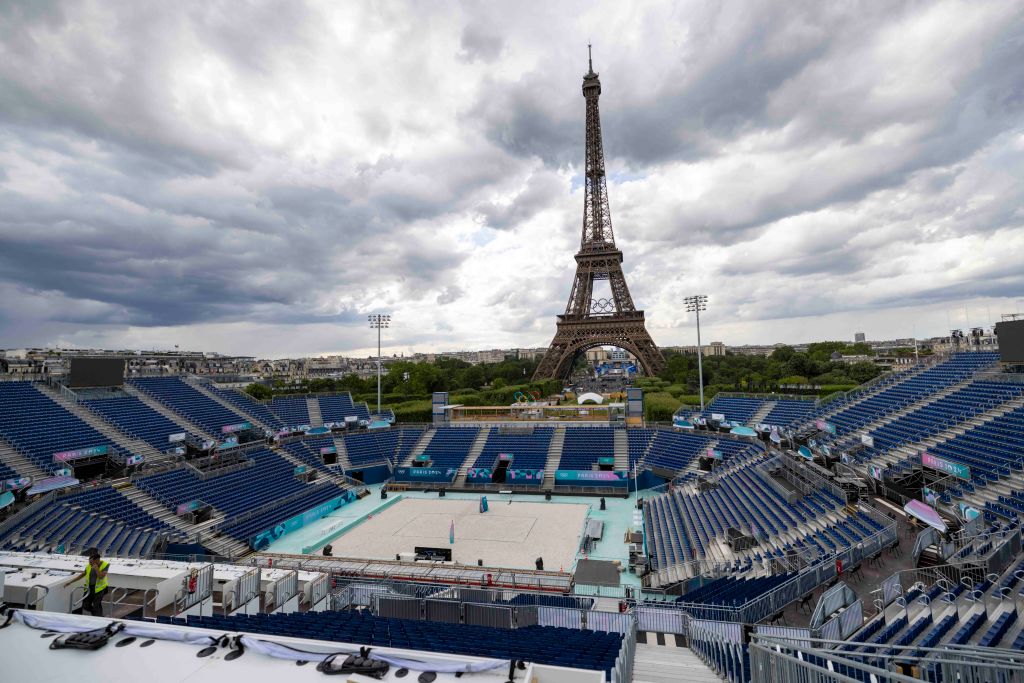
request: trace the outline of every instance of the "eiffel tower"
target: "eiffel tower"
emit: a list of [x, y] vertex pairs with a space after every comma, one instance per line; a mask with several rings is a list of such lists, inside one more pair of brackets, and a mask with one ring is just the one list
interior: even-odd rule
[[[643, 311], [635, 308], [622, 270], [623, 254], [615, 245], [608, 200], [598, 99], [602, 89], [598, 76], [593, 70], [590, 55], [588, 72], [584, 76], [582, 90], [586, 103], [586, 165], [584, 213], [581, 245], [576, 257], [576, 274], [565, 313], [559, 316], [555, 336], [534, 375], [534, 380], [568, 377], [577, 356], [588, 349], [605, 345], [618, 347], [633, 353], [646, 375], [652, 376], [665, 367], [665, 360], [646, 329]], [[593, 299], [595, 280], [609, 280], [611, 298]]]

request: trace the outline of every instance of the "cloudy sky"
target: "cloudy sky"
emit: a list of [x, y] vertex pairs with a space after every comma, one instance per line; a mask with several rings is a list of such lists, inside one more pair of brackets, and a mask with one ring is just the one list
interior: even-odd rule
[[834, 338], [928, 336], [1024, 310], [1024, 8], [1020, 0], [981, 2], [518, 2], [151, 2], [0, 1], [0, 348], [45, 345], [128, 348], [191, 348], [274, 357], [368, 350], [376, 342], [365, 315], [392, 312], [384, 347], [398, 351], [547, 345], [568, 296], [581, 229], [584, 102], [580, 90], [589, 39], [603, 86], [601, 104], [613, 224], [633, 296], [660, 345], [694, 343], [694, 324], [678, 303], [684, 294], [709, 294], [703, 337], [733, 344]]

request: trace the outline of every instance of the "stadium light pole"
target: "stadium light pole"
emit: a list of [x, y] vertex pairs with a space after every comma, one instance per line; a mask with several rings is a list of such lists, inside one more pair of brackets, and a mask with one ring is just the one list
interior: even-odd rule
[[377, 379], [377, 416], [381, 415], [381, 377], [382, 369], [381, 346], [381, 329], [389, 327], [391, 318], [390, 314], [372, 314], [368, 316], [371, 329], [376, 329], [378, 333]]
[[702, 370], [702, 351], [700, 333], [700, 312], [706, 310], [707, 299], [707, 295], [700, 294], [683, 297], [687, 312], [694, 312], [696, 315], [697, 337], [697, 347], [699, 382], [699, 391], [701, 412], [705, 409], [704, 400]]

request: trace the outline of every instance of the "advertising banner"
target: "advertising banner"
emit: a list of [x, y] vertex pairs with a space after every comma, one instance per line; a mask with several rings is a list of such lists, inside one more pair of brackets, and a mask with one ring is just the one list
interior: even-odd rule
[[469, 468], [467, 471], [467, 481], [478, 482], [491, 482], [492, 470], [489, 468]]
[[335, 510], [350, 503], [356, 499], [355, 491], [350, 490], [339, 496], [318, 505], [300, 514], [290, 518], [272, 528], [256, 534], [250, 538], [249, 543], [254, 550], [264, 549], [277, 539], [308, 524], [320, 519]]
[[78, 459], [106, 455], [108, 454], [108, 446], [103, 445], [87, 448], [59, 452], [53, 453], [53, 462], [65, 462]]
[[678, 416], [673, 416], [673, 426], [680, 429], [693, 429], [694, 425], [682, 417]]
[[815, 422], [815, 427], [820, 431], [824, 431], [832, 435], [836, 434], [836, 430], [835, 425], [826, 421], [818, 418]]
[[450, 482], [454, 480], [458, 470], [453, 468], [416, 467], [412, 468], [404, 467], [394, 469], [394, 478], [398, 481]]
[[875, 465], [868, 465], [868, 473], [870, 477], [879, 481], [883, 481], [884, 472], [883, 468], [879, 466]]
[[542, 485], [545, 475], [544, 470], [530, 469], [509, 469], [507, 475], [507, 482], [511, 484], [522, 485]]
[[868, 447], [873, 447], [874, 444], [872, 436], [866, 434], [862, 434], [860, 438], [862, 444]]
[[969, 522], [980, 516], [980, 511], [973, 507], [969, 506], [962, 502], [958, 502], [958, 510], [961, 518], [965, 521]]
[[180, 504], [176, 506], [176, 515], [182, 515], [197, 510], [201, 505], [201, 501], [197, 500], [193, 500]]
[[134, 454], [126, 457], [125, 462], [126, 466], [138, 465], [144, 462], [144, 455]]
[[0, 491], [18, 490], [29, 486], [32, 482], [31, 477], [21, 477], [6, 480], [2, 482], [2, 486], [0, 486]]
[[510, 453], [498, 453], [498, 461], [506, 461], [510, 462], [514, 459], [514, 455]]
[[615, 459], [614, 457], [598, 457], [598, 465], [614, 465]]
[[218, 450], [222, 450], [238, 446], [239, 444], [238, 437], [234, 436], [228, 438], [218, 446]]
[[717, 421], [721, 422], [725, 420], [726, 418], [725, 414], [719, 413], [712, 413], [711, 415], [711, 419]]
[[939, 496], [937, 492], [927, 487], [923, 487], [922, 492], [922, 497], [925, 502], [933, 507], [937, 504]]
[[334, 446], [324, 446], [319, 449], [319, 455], [333, 454], [337, 454], [337, 448]]
[[922, 465], [968, 481], [971, 479], [970, 468], [962, 464], [947, 460], [930, 454], [923, 451], [921, 455]]
[[174, 443], [184, 441], [187, 437], [187, 432], [179, 432], [181, 433], [168, 434], [168, 443]]
[[706, 457], [711, 458], [718, 460], [723, 460], [723, 453], [720, 451], [709, 446], [706, 451]]
[[628, 486], [627, 472], [623, 471], [566, 470], [555, 470], [555, 485], [618, 487], [624, 487]]
[[222, 426], [221, 432], [224, 434], [237, 432], [246, 430], [252, 427], [251, 423], [247, 422], [240, 423]]

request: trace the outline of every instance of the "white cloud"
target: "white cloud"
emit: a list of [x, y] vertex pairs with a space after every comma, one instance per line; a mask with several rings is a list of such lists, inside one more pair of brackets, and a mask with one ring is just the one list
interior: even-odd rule
[[603, 85], [602, 108], [613, 223], [633, 295], [660, 344], [690, 343], [693, 325], [678, 303], [685, 293], [708, 292], [707, 334], [731, 344], [848, 337], [858, 330], [875, 337], [934, 334], [1020, 308], [1024, 191], [1024, 8], [1011, 0], [990, 3], [942, 2], [854, 8], [845, 3], [647, 4], [641, 12], [613, 2], [574, 7], [542, 2], [513, 11], [473, 5], [279, 3], [241, 8], [232, 2], [138, 8], [128, 3], [9, 4], [0, 19], [0, 347], [64, 343], [110, 347], [174, 346], [271, 356], [370, 350], [366, 311], [391, 311], [395, 319], [384, 345], [395, 351], [544, 345], [568, 295], [582, 215], [583, 100], [579, 88], [590, 38]]

